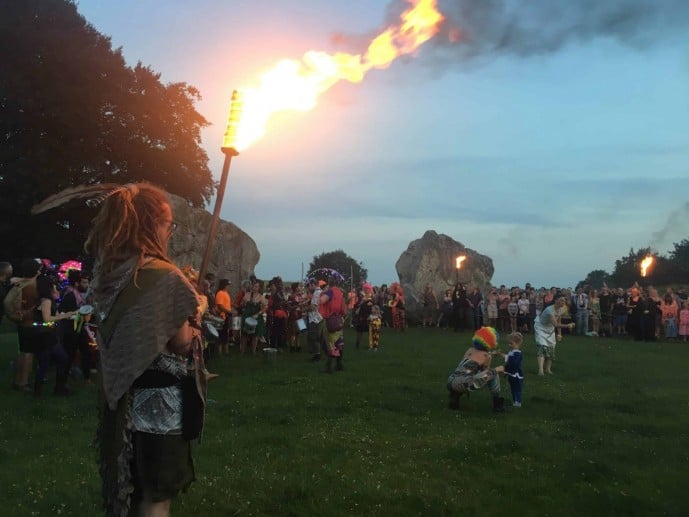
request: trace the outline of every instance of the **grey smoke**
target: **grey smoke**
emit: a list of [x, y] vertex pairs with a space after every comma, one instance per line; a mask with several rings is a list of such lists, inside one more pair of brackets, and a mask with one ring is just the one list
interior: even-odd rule
[[[649, 46], [662, 39], [684, 33], [689, 25], [689, 1], [684, 0], [439, 0], [439, 8], [447, 18], [441, 37], [434, 39], [437, 45], [456, 51], [461, 58], [498, 53], [526, 56], [555, 52], [572, 43], [584, 43], [597, 38], [610, 38], [631, 46], [641, 48]], [[462, 37], [454, 43], [448, 39], [457, 28]]]
[[664, 227], [652, 234], [651, 246], [654, 248], [658, 248], [662, 246], [667, 246], [673, 235], [677, 236], [685, 234], [689, 221], [689, 202], [686, 202], [684, 205], [670, 213]]

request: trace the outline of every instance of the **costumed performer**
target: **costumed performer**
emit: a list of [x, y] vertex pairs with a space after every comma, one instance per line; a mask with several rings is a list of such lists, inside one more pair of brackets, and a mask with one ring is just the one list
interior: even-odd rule
[[454, 371], [447, 379], [447, 387], [450, 399], [449, 408], [455, 410], [459, 409], [459, 403], [461, 395], [487, 387], [492, 393], [493, 408], [494, 412], [504, 412], [504, 398], [500, 396], [500, 382], [498, 373], [504, 370], [504, 366], [490, 368], [492, 357], [490, 352], [496, 349], [499, 337], [497, 331], [493, 328], [484, 326], [477, 330], [472, 338], [472, 343], [465, 353], [462, 359]]

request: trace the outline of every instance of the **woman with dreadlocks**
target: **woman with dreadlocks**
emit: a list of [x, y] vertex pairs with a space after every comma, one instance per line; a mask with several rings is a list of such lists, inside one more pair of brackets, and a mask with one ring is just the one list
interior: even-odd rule
[[167, 253], [168, 240], [176, 227], [167, 194], [150, 184], [138, 183], [117, 187], [101, 196], [102, 202], [85, 246], [86, 251], [95, 257], [92, 288], [95, 311], [100, 320], [97, 338], [101, 357], [102, 389], [99, 405], [99, 426], [98, 430], [99, 462], [106, 515], [169, 515], [170, 500], [195, 479], [190, 440], [200, 436], [204, 413], [206, 385], [197, 328], [204, 301], [184, 275], [170, 260]]

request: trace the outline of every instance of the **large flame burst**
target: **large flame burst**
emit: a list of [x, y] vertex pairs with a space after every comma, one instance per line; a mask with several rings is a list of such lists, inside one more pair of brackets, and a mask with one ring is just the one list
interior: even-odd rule
[[408, 0], [411, 6], [401, 14], [399, 23], [386, 29], [373, 39], [364, 54], [328, 53], [320, 51], [307, 51], [300, 60], [286, 59], [278, 62], [273, 68], [262, 75], [256, 88], [240, 90], [240, 99], [234, 99], [242, 104], [240, 120], [230, 121], [237, 127], [229, 128], [222, 146], [242, 151], [265, 134], [267, 121], [274, 113], [287, 110], [307, 111], [315, 106], [318, 95], [327, 90], [339, 81], [344, 80], [354, 83], [360, 82], [370, 69], [386, 69], [397, 57], [415, 52], [418, 47], [436, 35], [444, 18], [437, 8], [437, 0]]

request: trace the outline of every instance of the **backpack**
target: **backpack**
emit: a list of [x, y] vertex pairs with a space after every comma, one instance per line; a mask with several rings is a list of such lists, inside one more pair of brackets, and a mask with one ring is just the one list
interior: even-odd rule
[[16, 323], [20, 323], [27, 319], [27, 313], [33, 318], [33, 312], [38, 306], [38, 297], [34, 296], [34, 305], [29, 308], [30, 303], [25, 295], [24, 291], [26, 287], [35, 284], [35, 278], [19, 281], [11, 287], [5, 296], [3, 302], [4, 315], [10, 320]]

